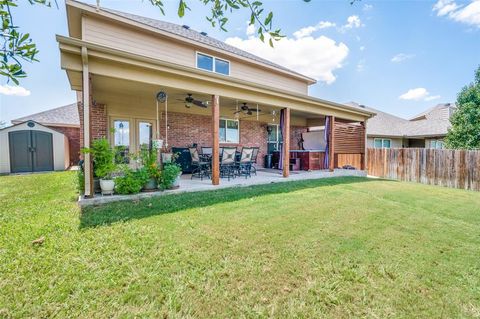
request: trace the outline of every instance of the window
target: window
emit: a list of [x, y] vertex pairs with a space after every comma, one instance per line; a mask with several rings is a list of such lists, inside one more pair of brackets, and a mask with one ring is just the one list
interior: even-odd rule
[[229, 75], [229, 62], [227, 61], [216, 58], [215, 59], [215, 72], [218, 73], [226, 75]]
[[150, 145], [152, 138], [152, 124], [149, 122], [140, 121], [139, 123], [138, 121], [138, 137], [139, 141], [138, 141], [140, 148], [143, 146], [150, 147]]
[[197, 53], [197, 68], [217, 73], [227, 75], [229, 75], [229, 61], [228, 61], [200, 53]]
[[391, 141], [392, 140], [388, 139], [375, 138], [374, 141], [374, 148], [391, 148]]
[[267, 148], [268, 154], [270, 154], [275, 151], [279, 150], [282, 143], [282, 133], [280, 129], [278, 124], [269, 124], [267, 127], [267, 134], [268, 132], [267, 141]]
[[221, 143], [239, 143], [239, 120], [220, 119], [219, 128], [219, 132], [220, 136], [219, 138]]
[[430, 143], [430, 148], [433, 149], [443, 149], [444, 147], [444, 142], [441, 140], [431, 140]]
[[130, 134], [129, 121], [123, 120], [115, 120], [114, 123], [114, 146], [123, 146], [127, 148], [127, 150], [130, 145]]

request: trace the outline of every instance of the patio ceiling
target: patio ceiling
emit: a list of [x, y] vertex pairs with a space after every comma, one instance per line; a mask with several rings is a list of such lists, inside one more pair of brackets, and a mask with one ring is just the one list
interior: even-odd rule
[[[190, 109], [185, 107], [184, 99], [189, 92], [196, 99], [207, 103], [211, 103], [211, 95], [202, 94], [202, 93], [175, 88], [158, 86], [129, 80], [113, 78], [95, 75], [92, 78], [92, 83], [93, 97], [96, 102], [107, 105], [107, 110], [111, 105], [115, 105], [115, 111], [118, 116], [123, 115], [117, 112], [130, 113], [150, 117], [154, 114], [156, 106], [155, 96], [160, 91], [166, 92], [168, 96], [168, 112], [174, 112], [211, 116], [211, 107], [204, 108], [193, 106]], [[258, 104], [259, 113], [258, 120], [264, 122], [270, 123], [279, 121], [279, 113], [282, 107], [258, 103], [255, 101], [247, 101], [220, 96], [220, 116], [227, 118], [234, 118], [236, 111], [240, 109], [242, 103], [246, 103], [251, 108], [256, 109]], [[292, 125], [299, 125], [306, 126], [307, 122], [314, 123], [308, 126], [322, 125], [324, 119], [324, 115], [313, 114], [306, 112], [292, 110]], [[239, 113], [238, 118], [244, 120], [257, 120], [255, 112], [250, 115]], [[161, 111], [164, 111], [164, 105], [162, 102], [159, 106]]]

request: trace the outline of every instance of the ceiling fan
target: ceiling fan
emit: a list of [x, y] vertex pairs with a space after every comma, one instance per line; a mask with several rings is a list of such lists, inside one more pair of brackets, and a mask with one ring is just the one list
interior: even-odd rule
[[208, 104], [208, 101], [203, 101], [194, 99], [191, 93], [188, 93], [185, 99], [177, 99], [177, 101], [180, 101], [185, 103], [185, 107], [187, 108], [191, 108], [192, 106], [196, 106], [204, 108], [207, 108]]
[[243, 113], [247, 115], [252, 115], [254, 111], [255, 112], [260, 113], [261, 111], [260, 109], [256, 108], [252, 108], [248, 106], [246, 102], [244, 102], [240, 108], [240, 109], [234, 112], [233, 114]]

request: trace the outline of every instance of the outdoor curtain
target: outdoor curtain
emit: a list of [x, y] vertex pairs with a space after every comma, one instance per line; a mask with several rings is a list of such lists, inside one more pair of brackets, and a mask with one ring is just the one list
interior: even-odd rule
[[[280, 114], [280, 122], [279, 127], [280, 131], [282, 134], [282, 138], [285, 139], [285, 137], [283, 137], [284, 129], [285, 113], [285, 109], [281, 109]], [[282, 169], [283, 167], [284, 156], [283, 155], [283, 143], [281, 143], [280, 146], [279, 150], [280, 152], [279, 161], [279, 165], [278, 169]]]
[[325, 121], [325, 125], [324, 136], [326, 144], [325, 150], [324, 163], [324, 168], [329, 168], [329, 163], [330, 159], [329, 158], [330, 138], [330, 132], [331, 118], [330, 116], [326, 116]]

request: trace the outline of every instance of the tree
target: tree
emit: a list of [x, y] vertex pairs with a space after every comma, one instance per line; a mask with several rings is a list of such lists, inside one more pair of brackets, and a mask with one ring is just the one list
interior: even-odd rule
[[480, 149], [480, 65], [475, 73], [475, 77], [474, 81], [462, 89], [457, 98], [457, 110], [452, 116], [450, 120], [452, 126], [449, 130], [445, 140], [447, 147], [455, 149]]
[[[35, 58], [39, 52], [29, 33], [21, 33], [18, 26], [14, 24], [13, 19], [12, 8], [17, 7], [20, 0], [0, 0], [1, 37], [0, 41], [0, 77], [5, 77], [7, 81], [11, 81], [18, 85], [20, 79], [27, 76], [22, 66], [22, 62], [30, 62], [39, 61]], [[273, 41], [277, 41], [283, 37], [280, 29], [273, 27], [273, 11], [265, 12], [262, 1], [254, 0], [197, 0], [210, 8], [210, 15], [206, 17], [213, 27], [218, 27], [225, 32], [228, 21], [227, 15], [237, 10], [245, 9], [250, 11], [250, 19], [249, 24], [256, 26], [259, 37], [262, 41], [268, 40], [269, 44], [273, 47]], [[183, 17], [186, 10], [190, 10], [186, 0], [178, 0], [179, 2], [177, 13], [179, 17]], [[165, 16], [163, 0], [148, 0], [152, 5], [158, 8], [163, 15]], [[49, 0], [27, 0], [32, 5], [42, 5], [50, 7], [53, 1]], [[311, 0], [304, 0], [303, 1], [308, 2]]]

